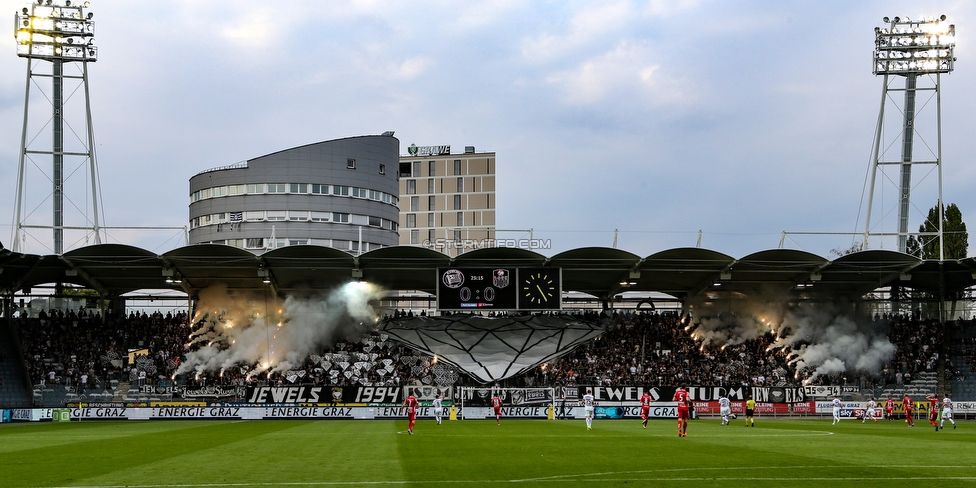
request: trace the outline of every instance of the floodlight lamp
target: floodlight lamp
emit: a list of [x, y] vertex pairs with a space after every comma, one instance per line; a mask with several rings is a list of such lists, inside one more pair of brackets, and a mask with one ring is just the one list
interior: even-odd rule
[[948, 17], [944, 14], [940, 16], [940, 20], [943, 21], [945, 21], [947, 18]]
[[890, 23], [890, 21], [889, 16], [888, 18], [887, 16], [883, 18], [883, 22], [886, 23]]
[[65, 0], [65, 6], [69, 6], [70, 8], [71, 4], [71, 1], [69, 0]]

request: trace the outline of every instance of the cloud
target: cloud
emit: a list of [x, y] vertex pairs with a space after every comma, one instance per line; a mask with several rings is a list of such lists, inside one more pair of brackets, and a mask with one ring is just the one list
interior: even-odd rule
[[570, 69], [559, 71], [547, 76], [545, 81], [559, 92], [563, 103], [572, 106], [588, 106], [609, 102], [613, 104], [654, 106], [692, 103], [698, 98], [691, 89], [689, 81], [671, 76], [654, 55], [653, 49], [648, 46], [624, 41], [609, 51], [585, 60]]
[[273, 46], [279, 39], [282, 24], [279, 20], [279, 16], [266, 11], [249, 12], [247, 16], [231, 20], [229, 24], [220, 29], [222, 37], [227, 41], [241, 48], [267, 48]]

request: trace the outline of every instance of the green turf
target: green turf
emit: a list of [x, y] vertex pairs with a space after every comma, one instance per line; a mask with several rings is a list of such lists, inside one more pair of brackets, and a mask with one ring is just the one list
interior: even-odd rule
[[0, 426], [0, 486], [126, 486], [141, 487], [186, 486], [492, 486], [511, 483], [520, 486], [750, 486], [890, 486], [935, 482], [939, 487], [976, 484], [976, 423], [959, 421], [959, 429], [936, 432], [923, 420], [911, 429], [903, 422], [868, 423], [847, 420], [835, 426], [828, 420], [760, 420], [754, 428], [744, 427], [742, 419], [724, 427], [716, 420], [691, 421], [688, 438], [678, 438], [673, 421], [652, 421], [645, 430], [638, 421], [596, 421], [592, 431], [586, 431], [583, 421], [503, 420], [501, 427], [490, 421], [418, 422], [414, 435], [406, 435], [406, 421], [151, 421], [6, 424]]

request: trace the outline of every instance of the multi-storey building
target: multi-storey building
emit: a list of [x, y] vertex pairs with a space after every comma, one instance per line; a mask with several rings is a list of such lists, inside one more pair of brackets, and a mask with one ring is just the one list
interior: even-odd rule
[[476, 153], [474, 146], [466, 146], [463, 154], [451, 154], [450, 146], [434, 146], [420, 147], [410, 145], [408, 155], [399, 157], [400, 231], [399, 244], [405, 245], [425, 246], [454, 256], [475, 248], [492, 246], [495, 238], [495, 152]]
[[360, 136], [321, 142], [284, 150], [228, 166], [203, 171], [190, 179], [189, 242], [226, 244], [258, 253], [283, 246], [311, 244], [332, 247], [355, 254], [398, 244], [398, 169], [399, 141], [389, 132], [379, 136]]

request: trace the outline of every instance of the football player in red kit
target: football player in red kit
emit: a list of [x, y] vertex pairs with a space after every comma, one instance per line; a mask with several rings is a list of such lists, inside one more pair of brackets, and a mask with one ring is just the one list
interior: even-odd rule
[[903, 399], [903, 405], [905, 412], [906, 420], [910, 427], [914, 427], [914, 420], [912, 415], [914, 407], [914, 403], [911, 397], [907, 393]]
[[494, 412], [496, 419], [496, 423], [500, 426], [500, 420], [502, 413], [501, 414], [502, 400], [497, 394], [492, 397], [491, 402]]
[[416, 421], [417, 409], [419, 403], [416, 397], [411, 393], [404, 401], [403, 405], [407, 407], [407, 413], [409, 422], [408, 429], [408, 434], [412, 435], [414, 426]]
[[649, 417], [650, 405], [653, 400], [648, 392], [644, 392], [640, 399], [642, 426], [646, 429]]
[[690, 397], [688, 391], [682, 387], [680, 387], [674, 392], [673, 401], [677, 401], [678, 423], [678, 433], [679, 437], [687, 437], [687, 430], [688, 420], [690, 417], [690, 410], [689, 406], [690, 402]]

